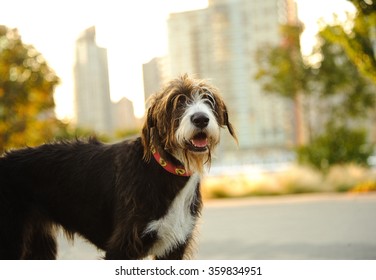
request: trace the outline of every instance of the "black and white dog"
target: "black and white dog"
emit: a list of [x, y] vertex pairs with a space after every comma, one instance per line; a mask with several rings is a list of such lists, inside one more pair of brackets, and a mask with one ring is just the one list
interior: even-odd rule
[[200, 178], [204, 169], [204, 165], [210, 163], [212, 150], [219, 142], [221, 127], [227, 127], [231, 135], [236, 139], [235, 133], [228, 119], [226, 107], [215, 88], [203, 81], [194, 79], [185, 75], [172, 81], [160, 92], [153, 96], [142, 131], [141, 137], [110, 145], [103, 144], [94, 139], [86, 141], [61, 142], [7, 152], [0, 159], [0, 259], [55, 259], [57, 252], [55, 233], [57, 227], [61, 226], [70, 239], [77, 233], [105, 252], [105, 259], [140, 259], [151, 256], [157, 259], [181, 259], [191, 257], [195, 226], [202, 206], [200, 191]]

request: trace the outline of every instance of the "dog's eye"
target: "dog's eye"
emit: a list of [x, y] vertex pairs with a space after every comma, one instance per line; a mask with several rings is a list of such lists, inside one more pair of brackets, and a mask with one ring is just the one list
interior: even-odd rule
[[177, 96], [172, 99], [173, 107], [176, 109], [180, 108], [186, 105], [187, 99], [184, 95], [179, 95]]
[[207, 94], [206, 94], [204, 98], [205, 105], [206, 104], [208, 104], [213, 110], [215, 107], [215, 101], [213, 97], [211, 95]]

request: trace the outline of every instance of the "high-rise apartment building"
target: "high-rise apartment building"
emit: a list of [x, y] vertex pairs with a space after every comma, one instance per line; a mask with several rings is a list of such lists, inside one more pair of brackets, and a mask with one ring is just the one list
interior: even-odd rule
[[167, 69], [168, 65], [167, 61], [167, 57], [156, 57], [151, 60], [143, 65], [143, 78], [144, 90], [145, 104], [148, 108], [148, 100], [150, 96], [160, 90], [168, 80], [169, 70]]
[[236, 129], [239, 140], [239, 149], [225, 136], [221, 149], [227, 152], [222, 158], [229, 161], [246, 162], [258, 162], [262, 160], [278, 160], [286, 156], [288, 149], [293, 144], [295, 131], [294, 110], [292, 102], [277, 95], [264, 93], [259, 82], [254, 77], [257, 71], [256, 56], [256, 51], [265, 44], [274, 45], [281, 43], [280, 25], [296, 19], [295, 3], [291, 0], [209, 0], [208, 8], [200, 10], [171, 14], [168, 22], [169, 34], [169, 51], [170, 75], [174, 76], [183, 73], [197, 74], [198, 77], [211, 80], [213, 84], [219, 88], [229, 108], [231, 119]]
[[100, 133], [112, 134], [113, 130], [113, 125], [109, 84], [107, 53], [106, 49], [100, 47], [96, 44], [95, 35], [95, 27], [91, 27], [83, 32], [76, 42], [75, 64], [74, 68], [75, 88], [75, 106], [77, 126], [82, 128], [91, 129]]
[[136, 118], [134, 113], [134, 109], [132, 101], [124, 97], [117, 102], [112, 104], [113, 121], [114, 129], [115, 133], [128, 130], [134, 130], [140, 127], [141, 125], [137, 119]]

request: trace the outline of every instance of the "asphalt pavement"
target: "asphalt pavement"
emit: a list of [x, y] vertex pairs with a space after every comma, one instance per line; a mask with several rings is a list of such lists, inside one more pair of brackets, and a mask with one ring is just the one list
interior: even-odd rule
[[[344, 260], [369, 259], [376, 260], [376, 193], [363, 195], [342, 194], [308, 195], [300, 195], [266, 198], [253, 198], [206, 201], [204, 208], [199, 232], [197, 259], [239, 259], [272, 260], [276, 259], [299, 260], [333, 260]], [[67, 242], [61, 234], [59, 240], [59, 259], [100, 259], [104, 254], [80, 238], [75, 239], [74, 245]]]

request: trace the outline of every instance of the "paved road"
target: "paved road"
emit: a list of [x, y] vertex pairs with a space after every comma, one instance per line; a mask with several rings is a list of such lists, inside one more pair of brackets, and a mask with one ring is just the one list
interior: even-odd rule
[[[197, 259], [296, 259], [376, 259], [376, 194], [369, 195], [318, 195], [249, 199], [213, 201], [206, 203], [203, 213], [198, 250]], [[98, 259], [102, 254], [81, 240], [75, 240], [75, 246], [71, 246], [61, 238], [59, 259]]]

